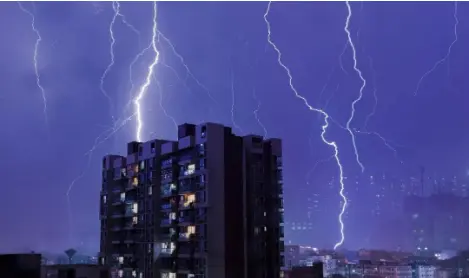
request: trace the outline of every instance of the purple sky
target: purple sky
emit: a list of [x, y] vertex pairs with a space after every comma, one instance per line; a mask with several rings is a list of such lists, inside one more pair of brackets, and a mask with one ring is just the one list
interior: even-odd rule
[[[100, 79], [110, 62], [110, 39], [109, 28], [113, 15], [112, 2], [51, 2], [23, 3], [23, 7], [34, 13], [36, 26], [42, 38], [37, 55], [38, 69], [47, 99], [47, 125], [44, 116], [41, 92], [36, 84], [33, 60], [34, 47], [37, 37], [31, 27], [31, 17], [14, 2], [0, 4], [0, 114], [4, 122], [0, 138], [1, 151], [0, 172], [2, 186], [0, 219], [2, 223], [0, 252], [33, 249], [61, 250], [72, 246], [90, 250], [98, 250], [99, 232], [100, 159], [109, 152], [124, 154], [127, 141], [135, 139], [136, 119], [131, 120], [117, 133], [95, 149], [90, 160], [84, 155], [93, 145], [96, 138], [112, 125], [108, 100], [100, 90]], [[232, 75], [234, 88], [234, 119], [244, 134], [265, 132], [253, 116], [259, 101], [261, 105], [257, 113], [269, 136], [283, 138], [286, 219], [304, 212], [299, 202], [311, 188], [324, 186], [338, 171], [334, 161], [320, 164], [310, 178], [310, 185], [306, 185], [305, 177], [316, 161], [330, 157], [334, 151], [322, 143], [320, 135], [323, 118], [307, 109], [289, 88], [287, 75], [277, 62], [276, 53], [267, 42], [267, 29], [263, 18], [268, 2], [161, 2], [158, 7], [158, 28], [172, 43], [197, 81], [189, 75], [180, 60], [165, 41], [160, 39], [161, 60], [143, 103], [144, 140], [153, 137], [173, 139], [177, 136], [174, 124], [161, 108], [160, 102], [177, 123], [211, 121], [232, 125]], [[420, 78], [445, 56], [454, 38], [454, 2], [395, 2], [391, 3], [353, 2], [350, 29], [357, 52], [358, 65], [367, 81], [363, 100], [358, 103], [352, 127], [363, 129], [366, 118], [373, 111], [375, 87], [378, 100], [375, 114], [370, 118], [367, 129], [378, 132], [395, 145], [401, 164], [377, 136], [357, 134], [357, 146], [367, 175], [382, 171], [416, 175], [420, 164], [441, 175], [464, 175], [469, 167], [468, 51], [469, 37], [469, 4], [458, 3], [458, 40], [453, 46], [449, 57], [422, 81], [416, 97], [414, 93]], [[358, 97], [361, 82], [353, 67], [352, 52], [349, 46], [341, 56], [347, 41], [344, 28], [348, 10], [343, 2], [306, 2], [292, 3], [274, 2], [268, 17], [272, 27], [272, 39], [283, 54], [283, 61], [291, 70], [296, 88], [316, 107], [324, 107], [337, 122], [344, 126], [350, 114], [352, 101]], [[115, 45], [114, 49], [115, 61], [104, 81], [104, 87], [112, 100], [115, 115], [121, 118], [129, 117], [133, 110], [123, 111], [130, 94], [129, 65], [138, 53], [150, 44], [152, 23], [152, 3], [121, 3], [121, 12], [140, 34], [133, 31], [118, 17], [114, 26]], [[361, 175], [360, 169], [355, 160], [350, 135], [332, 124], [326, 138], [337, 141], [346, 176]], [[337, 209], [330, 212], [331, 221], [324, 224], [320, 244], [331, 247], [338, 238]], [[142, 85], [153, 53], [149, 50], [133, 67], [134, 93]], [[73, 233], [70, 237], [66, 193], [70, 184], [82, 173], [71, 191]], [[339, 203], [338, 186], [329, 197]], [[353, 226], [354, 215], [349, 215], [347, 226]]]

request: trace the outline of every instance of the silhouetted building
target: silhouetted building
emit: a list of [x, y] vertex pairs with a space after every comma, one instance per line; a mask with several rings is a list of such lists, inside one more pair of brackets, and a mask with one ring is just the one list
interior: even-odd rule
[[88, 264], [79, 264], [65, 265], [52, 265], [42, 266], [42, 278], [110, 278], [110, 273], [108, 268], [104, 266]]
[[314, 266], [304, 267], [293, 267], [292, 269], [285, 273], [285, 278], [322, 278], [324, 277], [323, 270], [323, 265], [321, 262], [317, 262], [312, 265]]
[[277, 139], [264, 140], [260, 135], [240, 137], [233, 134], [231, 128], [211, 123], [198, 125], [182, 124], [178, 129], [178, 141], [152, 140], [145, 142], [132, 142], [128, 144], [127, 157], [108, 155], [103, 160], [103, 175], [100, 212], [101, 226], [101, 242], [100, 263], [109, 266], [119, 277], [156, 277], [173, 278], [177, 277], [236, 278], [279, 277], [283, 259], [283, 201], [281, 140]]
[[4, 254], [0, 255], [0, 278], [40, 278], [41, 274], [41, 254], [30, 253], [32, 254]]

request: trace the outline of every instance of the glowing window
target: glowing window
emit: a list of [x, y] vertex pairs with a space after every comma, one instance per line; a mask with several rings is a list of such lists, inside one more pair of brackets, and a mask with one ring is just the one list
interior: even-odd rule
[[132, 184], [133, 186], [137, 186], [139, 181], [138, 180], [137, 176], [136, 178], [135, 176], [132, 180]]
[[196, 169], [195, 164], [189, 164], [187, 167], [186, 172], [185, 170], [184, 175], [189, 175], [194, 174]]
[[152, 188], [150, 185], [148, 188], [148, 195], [152, 195]]
[[107, 196], [105, 195], [103, 195], [103, 203], [106, 204], [107, 202]]
[[140, 170], [144, 170], [145, 168], [145, 161], [141, 161], [140, 164]]
[[195, 194], [189, 194], [184, 196], [184, 205], [183, 203], [184, 207], [190, 206], [189, 205], [194, 202], [195, 202]]
[[138, 217], [136, 216], [135, 215], [132, 219], [132, 224], [137, 224], [138, 222]]
[[133, 203], [132, 206], [132, 212], [134, 213], [138, 213], [138, 203]]
[[121, 264], [125, 263], [124, 262], [124, 257], [120, 256], [118, 259], [118, 262]]
[[193, 234], [195, 233], [196, 227], [194, 226], [188, 226], [187, 229], [187, 233], [188, 235]]
[[120, 194], [120, 199], [123, 203], [125, 200], [126, 196], [124, 192]]
[[124, 271], [123, 270], [119, 270], [118, 273], [118, 277], [124, 277]]
[[176, 218], [176, 213], [175, 212], [171, 212], [169, 216], [169, 217], [171, 220], [175, 220]]

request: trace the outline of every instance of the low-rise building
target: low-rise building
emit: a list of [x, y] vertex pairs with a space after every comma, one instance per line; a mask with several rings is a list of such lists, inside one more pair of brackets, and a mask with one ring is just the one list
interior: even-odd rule
[[109, 278], [110, 274], [109, 269], [104, 266], [99, 265], [87, 264], [69, 264], [67, 265], [62, 264], [58, 265], [46, 265], [42, 266], [41, 278]]

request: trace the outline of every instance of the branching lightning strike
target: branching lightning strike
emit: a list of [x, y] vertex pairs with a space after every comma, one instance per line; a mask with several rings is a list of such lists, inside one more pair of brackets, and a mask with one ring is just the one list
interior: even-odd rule
[[183, 66], [186, 70], [186, 76], [185, 80], [186, 82], [188, 77], [192, 78], [197, 84], [200, 87], [205, 91], [210, 99], [217, 104], [218, 104], [217, 100], [213, 97], [209, 89], [196, 78], [185, 61], [182, 55], [178, 53], [178, 52], [172, 42], [162, 33], [158, 29], [158, 36], [162, 36], [160, 37], [168, 44], [171, 49], [173, 53], [180, 61]]
[[109, 33], [111, 42], [110, 45], [110, 54], [111, 60], [110, 62], [103, 73], [100, 79], [100, 90], [103, 95], [108, 99], [109, 105], [109, 110], [112, 121], [115, 122], [114, 115], [113, 116], [114, 111], [112, 99], [111, 98], [108, 94], [104, 87], [104, 81], [107, 75], [113, 66], [115, 62], [114, 46], [116, 41], [115, 39], [114, 32], [114, 25], [118, 16], [119, 16], [120, 5], [117, 1], [113, 1], [112, 3], [112, 7], [114, 11], [114, 14], [111, 21], [109, 28]]
[[364, 128], [366, 131], [368, 123], [371, 118], [376, 112], [377, 107], [378, 103], [377, 92], [376, 73], [373, 66], [373, 61], [371, 57], [369, 56], [368, 56], [370, 67], [370, 68], [373, 73], [373, 94], [374, 102], [373, 106], [372, 111], [371, 113], [367, 115], [366, 120], [365, 118]]
[[362, 84], [359, 91], [359, 95], [357, 99], [355, 99], [352, 103], [351, 115], [346, 124], [346, 128], [350, 134], [352, 138], [352, 142], [357, 163], [358, 163], [363, 173], [365, 168], [361, 162], [359, 156], [358, 150], [356, 144], [356, 140], [355, 135], [351, 129], [350, 125], [353, 120], [355, 113], [355, 105], [362, 99], [363, 95], [363, 91], [366, 86], [366, 82], [360, 69], [358, 68], [356, 48], [351, 37], [351, 33], [349, 29], [350, 20], [352, 16], [352, 10], [349, 1], [345, 1], [348, 10], [348, 14], [346, 20], [344, 30], [347, 34], [348, 42], [352, 50], [353, 64], [353, 68], [360, 78], [362, 82]]
[[261, 128], [263, 129], [264, 133], [264, 139], [267, 139], [268, 134], [267, 130], [265, 126], [261, 121], [258, 114], [261, 106], [261, 102], [260, 101], [257, 97], [256, 91], [257, 90], [253, 89], [253, 97], [256, 102], [257, 102], [257, 106], [255, 110], [253, 112], [255, 118]]
[[176, 134], [178, 130], [178, 125], [174, 117], [170, 115], [169, 114], [163, 104], [163, 92], [162, 87], [158, 81], [155, 81], [156, 84], [158, 88], [158, 95], [160, 96], [159, 101], [159, 105], [165, 116], [170, 119], [173, 123], [175, 128]]
[[451, 53], [451, 50], [454, 45], [458, 40], [458, 36], [457, 29], [459, 22], [459, 20], [457, 16], [458, 8], [458, 2], [454, 0], [454, 10], [453, 17], [455, 21], [454, 30], [454, 39], [450, 45], [445, 56], [441, 59], [436, 62], [432, 68], [428, 71], [420, 78], [415, 91], [414, 92], [414, 96], [416, 96], [424, 79], [434, 71], [442, 64], [446, 61], [447, 61]]
[[66, 194], [67, 206], [68, 212], [70, 240], [72, 240], [73, 236], [72, 217], [73, 216], [71, 204], [70, 194], [73, 188], [78, 181], [84, 177], [88, 170], [91, 164], [93, 154], [97, 147], [109, 139], [114, 135], [132, 119], [136, 115], [134, 114], [118, 123], [114, 123], [112, 128], [107, 129], [96, 138], [93, 145], [84, 155], [88, 157], [84, 170], [69, 184]]
[[157, 26], [157, 3], [155, 0], [153, 3], [153, 17], [152, 36], [151, 47], [154, 53], [154, 58], [152, 62], [148, 67], [148, 72], [144, 84], [140, 88], [134, 101], [133, 100], [137, 119], [136, 140], [140, 142], [142, 141], [142, 132], [143, 124], [141, 106], [140, 102], [144, 96], [148, 89], [151, 84], [151, 80], [154, 73], [155, 67], [158, 63], [160, 54], [158, 50], [156, 45], [158, 33]]
[[22, 6], [21, 2], [17, 2], [19, 6], [19, 7], [22, 11], [30, 16], [32, 20], [31, 22], [31, 26], [32, 30], [36, 33], [37, 37], [34, 48], [33, 62], [35, 74], [36, 76], [36, 83], [38, 88], [40, 89], [43, 101], [43, 112], [45, 119], [46, 125], [48, 125], [47, 104], [47, 99], [45, 91], [41, 83], [40, 74], [38, 68], [38, 53], [40, 44], [42, 40], [42, 38], [39, 31], [36, 27], [35, 20], [35, 15], [31, 12]]
[[338, 145], [335, 141], [328, 141], [325, 137], [326, 132], [329, 125], [329, 116], [324, 110], [311, 106], [308, 101], [304, 96], [300, 95], [296, 89], [293, 84], [293, 78], [290, 70], [282, 61], [282, 54], [281, 52], [271, 38], [271, 27], [270, 23], [267, 18], [269, 14], [271, 6], [272, 1], [269, 1], [267, 8], [264, 15], [264, 20], [266, 24], [267, 28], [267, 40], [269, 44], [273, 47], [277, 54], [277, 61], [280, 66], [284, 69], [289, 79], [289, 84], [290, 88], [295, 95], [295, 97], [302, 101], [307, 108], [311, 111], [317, 112], [324, 116], [324, 123], [322, 126], [321, 138], [323, 142], [329, 146], [333, 147], [334, 151], [334, 156], [338, 166], [339, 172], [339, 180], [341, 187], [339, 194], [343, 200], [340, 213], [338, 219], [340, 226], [340, 232], [341, 236], [339, 241], [334, 245], [334, 249], [336, 249], [342, 245], [345, 240], [344, 227], [343, 216], [345, 212], [348, 202], [346, 197], [344, 194], [344, 182], [343, 167], [340, 161]]
[[241, 127], [236, 123], [235, 118], [235, 99], [234, 80], [234, 74], [232, 70], [231, 75], [231, 94], [232, 98], [231, 113], [231, 120], [234, 128], [237, 128], [242, 134], [243, 132], [243, 131]]

